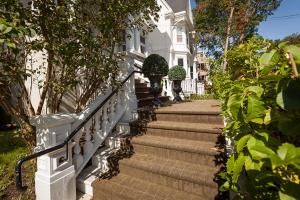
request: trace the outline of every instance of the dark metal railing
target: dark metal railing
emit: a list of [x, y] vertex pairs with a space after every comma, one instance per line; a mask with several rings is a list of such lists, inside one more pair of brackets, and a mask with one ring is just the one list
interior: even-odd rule
[[[50, 148], [24, 157], [19, 160], [16, 165], [15, 170], [15, 180], [16, 188], [21, 191], [27, 190], [27, 186], [23, 186], [22, 177], [22, 164], [30, 160], [37, 158], [41, 156], [55, 151], [61, 149], [66, 146], [66, 158], [63, 160], [68, 160], [68, 145], [69, 143], [77, 133], [78, 131], [82, 129], [89, 120], [107, 103], [112, 96], [116, 94], [123, 85], [136, 73], [141, 73], [143, 72], [139, 71], [134, 70], [128, 75], [126, 79], [122, 81], [118, 87], [114, 89], [111, 93], [96, 109], [81, 123], [79, 125], [64, 141], [64, 142], [56, 146]], [[141, 69], [138, 65], [133, 65], [139, 69]]]

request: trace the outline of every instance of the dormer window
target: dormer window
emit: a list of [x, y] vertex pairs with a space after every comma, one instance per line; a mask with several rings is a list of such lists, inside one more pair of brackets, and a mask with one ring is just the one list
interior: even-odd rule
[[177, 27], [177, 31], [176, 29], [177, 35], [177, 43], [183, 43], [183, 28], [181, 27]]

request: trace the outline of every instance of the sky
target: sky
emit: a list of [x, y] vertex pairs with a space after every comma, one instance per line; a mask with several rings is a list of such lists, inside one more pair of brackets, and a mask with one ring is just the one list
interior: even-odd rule
[[274, 11], [274, 15], [269, 16], [267, 20], [267, 21], [261, 23], [259, 27], [258, 28], [258, 33], [261, 35], [270, 39], [281, 39], [285, 37], [294, 33], [299, 33], [300, 35], [300, 0], [283, 0], [280, 6], [277, 10]]
[[[294, 33], [300, 33], [300, 0], [283, 0], [279, 8], [278, 9], [274, 11], [274, 14], [268, 17], [267, 21], [262, 22], [258, 28], [258, 33], [264, 37], [271, 39], [281, 39], [285, 37]], [[196, 5], [195, 0], [191, 0], [193, 8]]]

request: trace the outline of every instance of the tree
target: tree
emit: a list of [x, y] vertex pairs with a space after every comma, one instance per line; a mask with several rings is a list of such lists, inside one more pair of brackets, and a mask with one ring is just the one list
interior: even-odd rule
[[300, 44], [300, 35], [299, 33], [296, 33], [292, 34], [286, 37], [282, 40], [284, 42], [288, 42], [290, 44]]
[[196, 31], [199, 33], [199, 43], [200, 47], [208, 48], [210, 54], [218, 54], [218, 52], [223, 51], [229, 47], [244, 42], [248, 38], [255, 34], [257, 30], [256, 29], [260, 22], [266, 19], [280, 4], [282, 0], [246, 0], [248, 1], [240, 0], [197, 0], [197, 6], [195, 10]]
[[[118, 63], [123, 60], [114, 48], [124, 39], [123, 34], [125, 30], [144, 27], [147, 21], [158, 18], [157, 13], [159, 9], [155, 0], [124, 0], [120, 1], [108, 0], [61, 0], [57, 1], [49, 0], [32, 0], [29, 5], [19, 3], [19, 0], [2, 0], [0, 4], [0, 79], [1, 90], [0, 105], [19, 122], [22, 130], [21, 134], [30, 145], [34, 145], [35, 138], [34, 129], [29, 122], [29, 118], [44, 113], [47, 107], [47, 113], [55, 113], [59, 111], [63, 98], [71, 92], [75, 92], [75, 109], [78, 113], [86, 106], [93, 95], [101, 93], [101, 90], [109, 86], [105, 83], [117, 84], [116, 80], [119, 70]], [[26, 80], [39, 85], [41, 95], [38, 107], [34, 109], [30, 95], [30, 89], [25, 84]], [[28, 62], [35, 62], [35, 58], [28, 58], [38, 52], [43, 53], [44, 61], [37, 67], [31, 68], [27, 66]]]

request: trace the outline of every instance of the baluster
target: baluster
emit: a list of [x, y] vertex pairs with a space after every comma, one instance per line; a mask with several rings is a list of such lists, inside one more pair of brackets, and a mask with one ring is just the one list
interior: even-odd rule
[[122, 98], [121, 94], [121, 90], [119, 90], [117, 94], [117, 101], [116, 99], [117, 103], [116, 106], [117, 104], [116, 108], [118, 112], [121, 108], [121, 103], [122, 99], [121, 96]]
[[121, 96], [121, 100], [120, 98], [121, 102], [120, 103], [122, 107], [125, 105], [125, 97], [126, 99], [125, 95], [125, 91], [124, 87], [120, 90]]
[[90, 119], [84, 127], [85, 133], [84, 139], [85, 137], [85, 143], [83, 147], [83, 151], [84, 157], [89, 156], [89, 154], [92, 150], [93, 148], [93, 144], [91, 140], [92, 139], [91, 134], [92, 122]]
[[104, 132], [106, 132], [106, 123], [108, 119], [106, 118], [108, 118], [107, 113], [107, 108], [106, 107], [108, 106], [104, 105], [103, 108], [102, 121], [101, 126], [101, 130]]
[[114, 94], [111, 98], [111, 106], [110, 104], [111, 111], [110, 115], [112, 116], [110, 116], [112, 120], [112, 117], [115, 111], [115, 105], [114, 107], [115, 103], [115, 96]]
[[101, 121], [100, 117], [101, 119], [102, 110], [101, 110], [97, 112], [95, 116], [95, 129], [94, 140], [95, 144], [99, 144], [98, 143], [100, 140], [101, 132], [102, 134], [101, 127]]
[[81, 153], [80, 139], [82, 135], [83, 131], [83, 129], [79, 131], [78, 136], [76, 136], [74, 140], [75, 144], [74, 149], [73, 164], [75, 165], [75, 169], [77, 169], [82, 165], [83, 161], [83, 157]]

